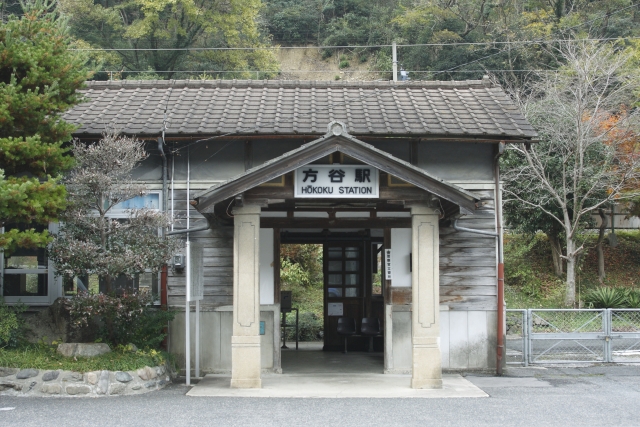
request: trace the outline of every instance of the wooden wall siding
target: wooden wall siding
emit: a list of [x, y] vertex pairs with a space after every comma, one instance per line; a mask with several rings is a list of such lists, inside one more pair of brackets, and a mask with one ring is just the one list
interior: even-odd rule
[[[496, 243], [495, 238], [466, 232], [457, 232], [452, 227], [440, 228], [440, 302], [449, 306], [451, 310], [495, 310], [497, 305]], [[205, 297], [203, 303], [211, 306], [232, 305], [233, 273], [233, 227], [198, 232], [191, 236], [193, 240], [200, 240], [204, 242], [204, 261]], [[483, 207], [474, 215], [460, 219], [458, 223], [463, 227], [491, 231], [495, 231], [495, 215], [493, 207], [493, 191], [483, 190], [475, 192], [485, 199]], [[174, 272], [170, 268], [168, 282], [169, 304], [183, 306], [185, 302], [184, 275]], [[174, 230], [186, 228], [186, 190], [175, 190], [174, 195], [175, 200], [174, 213], [176, 218]], [[206, 220], [191, 206], [190, 213], [190, 228], [206, 226]], [[178, 238], [185, 239], [184, 234]]]
[[[497, 247], [495, 238], [468, 232], [458, 232], [452, 227], [440, 228], [440, 303], [448, 305], [450, 310], [495, 310], [497, 306], [496, 300], [497, 296]], [[476, 191], [470, 190], [484, 198], [482, 206], [475, 215], [461, 218], [457, 224], [462, 227], [487, 231], [495, 231], [495, 214], [493, 200], [493, 191], [487, 190]]]
[[[171, 195], [171, 191], [168, 192], [168, 201], [167, 208], [170, 213], [173, 199], [174, 217], [174, 230], [186, 229], [186, 211], [187, 203], [186, 190], [174, 190], [174, 195], [172, 200]], [[189, 228], [196, 228], [208, 225], [207, 224], [206, 219], [191, 205], [189, 210], [190, 214], [190, 223]], [[190, 190], [191, 196], [190, 201], [195, 194], [201, 191], [201, 189]], [[184, 235], [179, 237], [184, 238]]]
[[[190, 237], [192, 241], [201, 241], [204, 246], [203, 254], [204, 282], [204, 299], [202, 303], [211, 306], [231, 305], [233, 290], [233, 227], [225, 227], [194, 233]], [[168, 278], [168, 300], [170, 306], [185, 306], [185, 274], [176, 272], [170, 268]], [[186, 192], [181, 191], [181, 205], [185, 207], [180, 211], [181, 217], [174, 225], [174, 229], [180, 229], [186, 226], [185, 216], [186, 210]], [[196, 211], [192, 209], [190, 227], [194, 228], [206, 225], [206, 220]], [[185, 239], [187, 235], [177, 235], [181, 239]], [[174, 194], [178, 202], [177, 190]], [[174, 209], [177, 218], [179, 213]]]

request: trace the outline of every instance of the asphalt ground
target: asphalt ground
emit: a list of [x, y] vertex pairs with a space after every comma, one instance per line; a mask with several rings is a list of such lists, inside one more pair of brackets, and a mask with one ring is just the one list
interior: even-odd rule
[[37, 398], [0, 396], [0, 426], [161, 426], [443, 426], [640, 426], [640, 366], [597, 365], [588, 367], [507, 368], [505, 376], [500, 378], [481, 373], [465, 373], [466, 378], [489, 394], [489, 398], [421, 399], [373, 399], [351, 398], [332, 399], [292, 398], [210, 398], [185, 396], [189, 388], [177, 382], [160, 391], [134, 396], [91, 398]]

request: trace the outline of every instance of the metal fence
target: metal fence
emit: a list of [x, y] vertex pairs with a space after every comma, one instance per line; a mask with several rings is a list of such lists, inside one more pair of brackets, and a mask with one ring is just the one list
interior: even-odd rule
[[640, 362], [640, 309], [590, 309], [568, 310], [544, 309], [529, 309], [527, 310], [507, 310], [506, 321], [507, 325], [506, 346], [507, 364], [520, 364], [526, 366], [530, 364], [591, 363], [598, 362], [636, 363]]

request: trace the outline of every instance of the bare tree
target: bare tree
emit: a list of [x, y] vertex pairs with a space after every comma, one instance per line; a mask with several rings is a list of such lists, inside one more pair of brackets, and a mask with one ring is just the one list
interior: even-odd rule
[[160, 237], [158, 230], [170, 224], [171, 219], [164, 213], [149, 207], [127, 209], [127, 218], [113, 218], [111, 214], [118, 205], [137, 196], [144, 196], [147, 192], [145, 186], [132, 178], [132, 171], [147, 156], [142, 143], [134, 138], [120, 136], [113, 132], [106, 132], [100, 142], [90, 145], [75, 141], [73, 145], [73, 151], [77, 164], [65, 181], [68, 194], [68, 209], [63, 213], [60, 231], [50, 247], [50, 256], [58, 273], [66, 277], [82, 276], [93, 274], [99, 275], [107, 293], [113, 292], [113, 281], [121, 275], [131, 277], [149, 269], [158, 271], [163, 263], [168, 260], [176, 248], [177, 241]]
[[[528, 144], [514, 144], [509, 147], [511, 159], [504, 171], [505, 197], [519, 202], [525, 207], [539, 209], [560, 225], [565, 240], [566, 280], [565, 304], [575, 305], [576, 262], [586, 246], [580, 238], [586, 224], [594, 213], [614, 199], [636, 197], [640, 162], [637, 147], [629, 147], [630, 141], [636, 141], [638, 126], [638, 113], [625, 107], [634, 104], [635, 80], [626, 72], [627, 56], [608, 45], [585, 41], [560, 44], [557, 53], [565, 65], [557, 72], [540, 75], [538, 82], [531, 87], [526, 97], [520, 98], [522, 111], [540, 134], [539, 142]], [[527, 191], [515, 191], [522, 188], [523, 183], [528, 187]]]

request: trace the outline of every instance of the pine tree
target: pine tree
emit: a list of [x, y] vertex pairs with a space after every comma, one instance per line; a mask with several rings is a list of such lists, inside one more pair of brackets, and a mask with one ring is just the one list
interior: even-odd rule
[[73, 165], [73, 160], [68, 154], [65, 145], [71, 138], [73, 126], [61, 120], [61, 113], [82, 100], [77, 92], [89, 75], [85, 67], [86, 57], [70, 50], [71, 39], [68, 35], [66, 21], [53, 11], [55, 4], [48, 0], [37, 0], [29, 4], [23, 4], [24, 15], [19, 18], [12, 15], [6, 23], [0, 23], [0, 227], [5, 227], [5, 232], [0, 235], [0, 249], [10, 252], [18, 248], [44, 247], [50, 240], [47, 232], [38, 232], [32, 227], [37, 224], [45, 225], [54, 220], [64, 208], [66, 192], [58, 177]]

